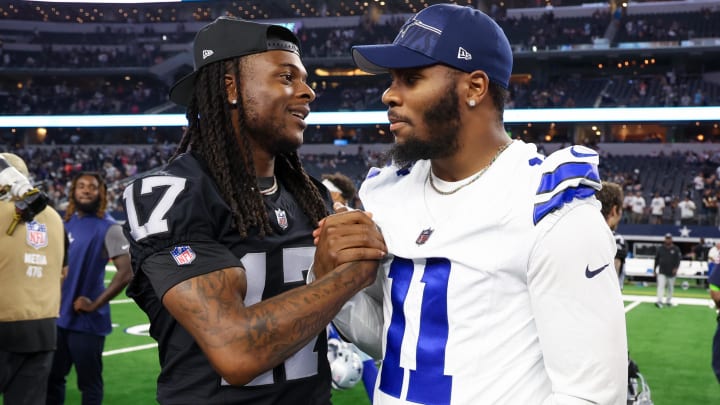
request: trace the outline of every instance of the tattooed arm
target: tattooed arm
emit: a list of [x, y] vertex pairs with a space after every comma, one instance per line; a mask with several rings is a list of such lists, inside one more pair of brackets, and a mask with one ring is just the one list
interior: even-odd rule
[[[247, 307], [243, 303], [247, 286], [247, 281], [244, 269], [238, 267], [228, 268], [188, 279], [170, 288], [163, 297], [163, 304], [177, 321], [192, 335], [215, 369], [225, 380], [234, 385], [246, 384], [258, 375], [278, 365], [313, 339], [326, 327], [345, 302], [356, 293], [374, 281], [377, 265], [368, 265], [367, 259], [379, 259], [384, 255], [382, 239], [378, 233], [361, 243], [377, 246], [373, 249], [356, 249], [357, 260], [365, 259], [365, 261], [345, 263], [328, 272], [323, 278], [310, 285], [302, 286]], [[358, 232], [367, 232], [367, 217], [358, 215]]]

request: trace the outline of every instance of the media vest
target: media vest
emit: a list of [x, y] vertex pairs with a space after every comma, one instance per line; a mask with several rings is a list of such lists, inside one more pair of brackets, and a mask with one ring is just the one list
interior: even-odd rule
[[23, 352], [55, 349], [55, 320], [58, 316], [60, 300], [61, 273], [64, 255], [64, 227], [59, 215], [52, 207], [47, 207], [30, 222], [18, 224], [12, 235], [7, 235], [6, 231], [11, 224], [15, 210], [14, 203], [1, 201], [0, 209], [0, 350]]

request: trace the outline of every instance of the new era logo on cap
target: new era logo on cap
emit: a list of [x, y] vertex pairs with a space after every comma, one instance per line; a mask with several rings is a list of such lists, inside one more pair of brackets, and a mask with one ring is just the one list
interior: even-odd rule
[[214, 54], [214, 51], [212, 50], [204, 49], [202, 52], [202, 56], [203, 60], [206, 59]]
[[483, 70], [492, 81], [507, 89], [513, 65], [512, 49], [506, 35], [494, 20], [479, 10], [470, 7], [451, 4], [435, 4], [424, 9], [406, 21], [392, 44], [353, 46], [352, 51], [353, 60], [360, 69], [370, 73], [384, 73], [391, 69], [419, 68], [439, 64], [443, 64], [468, 73], [477, 70]]
[[462, 47], [459, 47], [458, 49], [458, 53], [457, 57], [458, 59], [471, 60], [473, 56]]

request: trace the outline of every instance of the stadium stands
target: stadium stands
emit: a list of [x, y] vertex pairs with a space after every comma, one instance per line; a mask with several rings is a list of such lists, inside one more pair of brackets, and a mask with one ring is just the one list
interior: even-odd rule
[[[312, 111], [332, 112], [383, 111], [380, 95], [388, 83], [388, 77], [356, 75], [348, 51], [355, 43], [390, 42], [405, 16], [423, 6], [421, 1], [392, 2], [282, 1], [243, 0], [141, 5], [85, 5], [18, 1], [0, 5], [0, 104], [4, 115], [113, 114], [180, 113], [184, 110], [167, 101], [167, 86], [191, 69], [189, 45], [198, 27], [222, 14], [290, 23], [302, 41], [309, 80], [318, 96]], [[719, 7], [710, 0], [638, 2], [617, 9], [602, 3], [521, 0], [500, 2], [465, 2], [474, 5], [487, 5], [486, 11], [507, 31], [516, 54], [507, 109], [720, 106], [720, 56]], [[691, 120], [630, 126], [621, 121], [604, 123], [582, 122], [572, 123], [508, 122], [508, 132], [515, 138], [538, 143], [549, 150], [570, 142], [597, 147], [623, 142], [709, 144], [710, 153], [691, 152], [697, 162], [689, 163], [673, 148], [662, 157], [631, 153], [630, 158], [615, 151], [604, 159], [602, 170], [610, 177], [629, 178], [636, 168], [641, 175], [629, 186], [641, 188], [646, 197], [656, 191], [668, 196], [669, 203], [686, 192], [697, 170], [705, 171], [708, 189], [718, 190], [717, 177], [711, 174], [720, 163], [711, 142], [720, 142], [719, 121]], [[122, 178], [162, 165], [181, 136], [182, 127], [143, 127], [115, 128], [28, 128], [0, 127], [0, 149], [21, 151], [39, 166], [35, 180], [45, 182], [62, 205], [64, 183], [75, 168], [110, 170], [108, 180], [122, 186]], [[307, 128], [305, 144], [321, 146], [337, 142], [353, 145], [384, 145], [392, 141], [384, 125], [318, 125]], [[359, 181], [369, 164], [366, 154], [318, 152], [311, 148], [304, 154], [311, 173], [317, 175], [326, 170], [343, 170]], [[67, 152], [49, 153], [45, 145], [64, 145]]]

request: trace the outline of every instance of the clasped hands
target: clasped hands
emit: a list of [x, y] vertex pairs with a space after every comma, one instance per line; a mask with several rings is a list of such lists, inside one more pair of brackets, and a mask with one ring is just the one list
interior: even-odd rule
[[313, 270], [317, 280], [337, 268], [355, 262], [356, 271], [360, 272], [366, 287], [374, 282], [379, 262], [388, 253], [382, 233], [372, 219], [372, 214], [361, 210], [353, 210], [339, 203], [335, 203], [334, 208], [336, 213], [328, 216], [320, 221], [317, 228], [313, 231], [314, 243], [316, 247]]

